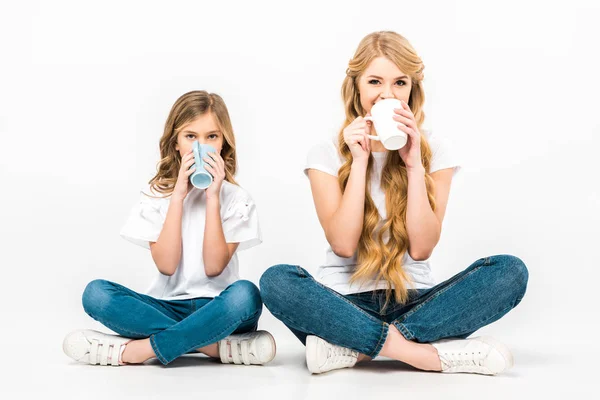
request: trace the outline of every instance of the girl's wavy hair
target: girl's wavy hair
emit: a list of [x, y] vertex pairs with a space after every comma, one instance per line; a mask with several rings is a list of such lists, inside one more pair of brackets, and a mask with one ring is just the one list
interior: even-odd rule
[[[370, 194], [370, 187], [366, 185], [363, 225], [357, 251], [358, 266], [351, 279], [352, 282], [364, 282], [370, 279], [385, 280], [387, 284], [385, 308], [393, 295], [397, 302], [404, 303], [408, 300], [408, 285], [413, 286], [401, 263], [408, 248], [409, 242], [406, 228], [407, 192], [408, 183], [406, 167], [397, 151], [389, 151], [381, 174], [381, 187], [385, 194], [387, 217], [383, 222]], [[423, 110], [424, 94], [422, 83], [424, 66], [421, 59], [407, 40], [395, 32], [383, 31], [370, 34], [363, 38], [349, 63], [343, 83], [342, 90], [346, 119], [338, 134], [338, 149], [344, 161], [338, 172], [338, 179], [341, 190], [344, 191], [349, 178], [352, 160], [351, 153], [343, 138], [343, 130], [359, 116], [364, 116], [366, 112], [361, 105], [358, 84], [359, 79], [374, 58], [385, 57], [397, 65], [400, 70], [411, 78], [412, 86], [408, 104], [415, 117], [419, 131], [425, 118]], [[426, 171], [425, 179], [428, 198], [431, 206], [435, 211], [434, 184], [430, 174], [431, 150], [426, 137], [421, 134], [421, 158]], [[371, 154], [368, 161], [367, 176], [371, 176], [373, 165], [373, 158]], [[386, 241], [383, 239], [386, 234], [390, 234]]]

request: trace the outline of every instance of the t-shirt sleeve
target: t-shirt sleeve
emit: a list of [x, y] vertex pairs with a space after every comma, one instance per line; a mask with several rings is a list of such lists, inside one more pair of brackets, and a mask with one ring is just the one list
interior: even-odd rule
[[339, 169], [341, 166], [341, 161], [336, 147], [332, 139], [331, 141], [324, 141], [313, 146], [309, 151], [304, 168], [305, 175], [308, 175], [308, 170], [313, 169], [321, 171], [333, 176], [337, 177]]
[[254, 202], [250, 195], [240, 188], [240, 191], [229, 204], [224, 214], [222, 222], [222, 226], [226, 243], [240, 243], [236, 251], [241, 251], [256, 246], [262, 242], [262, 237], [259, 224], [258, 213]]
[[149, 249], [150, 242], [156, 242], [161, 232], [166, 216], [161, 211], [161, 206], [165, 199], [151, 196], [142, 191], [138, 203], [133, 207], [125, 224], [120, 231], [120, 235], [125, 239], [135, 244]]
[[453, 176], [455, 177], [462, 167], [459, 163], [458, 158], [449, 143], [446, 139], [433, 136], [431, 136], [428, 140], [432, 153], [432, 155], [429, 173], [449, 168], [453, 168], [454, 170]]

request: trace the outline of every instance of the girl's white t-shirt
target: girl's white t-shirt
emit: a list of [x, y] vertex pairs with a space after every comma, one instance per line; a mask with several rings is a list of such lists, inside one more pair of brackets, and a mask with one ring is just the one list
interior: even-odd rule
[[[216, 297], [228, 286], [239, 279], [239, 269], [237, 251], [245, 250], [262, 242], [256, 206], [249, 194], [239, 186], [224, 181], [220, 191], [221, 217], [224, 236], [227, 243], [239, 243], [237, 250], [222, 273], [215, 277], [209, 277], [205, 274], [202, 249], [205, 225], [206, 205], [205, 191], [193, 187], [184, 200], [182, 218], [182, 250], [181, 259], [175, 273], [171, 276], [164, 275], [157, 271], [157, 275], [147, 292], [151, 297], [167, 300], [178, 300], [202, 297]], [[170, 196], [164, 197], [151, 191], [149, 187], [141, 191], [139, 202], [134, 206], [125, 224], [120, 233], [122, 237], [136, 244], [149, 249], [149, 242], [156, 242], [162, 230], [170, 202]]]
[[[357, 267], [356, 253], [351, 258], [338, 257], [329, 245], [326, 251], [324, 264], [318, 267], [316, 279], [320, 282], [341, 294], [347, 294], [363, 292], [387, 288], [387, 282], [383, 280], [378, 282], [374, 279], [363, 282], [350, 283], [350, 279]], [[338, 151], [338, 141], [337, 136], [329, 140], [318, 143], [309, 151], [304, 171], [306, 175], [309, 169], [315, 169], [336, 177], [343, 161]], [[454, 177], [461, 168], [450, 149], [449, 145], [440, 139], [424, 131], [432, 152], [432, 157], [430, 165], [430, 173], [440, 170], [450, 168], [454, 169]], [[436, 283], [431, 273], [430, 260], [414, 261], [406, 251], [402, 261], [403, 267], [412, 282], [415, 289], [424, 289], [433, 287]], [[382, 152], [372, 152], [374, 163], [369, 182], [371, 196], [381, 216], [381, 222], [386, 218], [385, 194], [380, 187], [381, 174], [387, 155], [387, 151]], [[384, 235], [384, 240], [388, 239]]]

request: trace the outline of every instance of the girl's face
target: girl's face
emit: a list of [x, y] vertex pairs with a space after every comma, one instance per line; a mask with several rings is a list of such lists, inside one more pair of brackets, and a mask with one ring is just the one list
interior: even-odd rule
[[373, 59], [364, 72], [359, 78], [358, 83], [358, 87], [361, 105], [365, 111], [370, 113], [372, 106], [381, 100], [389, 98], [395, 98], [408, 103], [412, 85], [411, 78], [405, 74], [391, 61], [387, 58], [382, 56]]
[[191, 122], [181, 128], [177, 137], [176, 149], [182, 157], [192, 150], [193, 142], [197, 141], [201, 144], [208, 144], [214, 147], [219, 155], [221, 153], [224, 141], [224, 137], [212, 113], [209, 112], [198, 117]]

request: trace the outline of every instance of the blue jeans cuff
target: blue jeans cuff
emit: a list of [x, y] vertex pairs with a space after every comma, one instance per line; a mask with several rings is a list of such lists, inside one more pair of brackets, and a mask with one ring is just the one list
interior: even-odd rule
[[375, 348], [371, 354], [365, 354], [368, 356], [373, 359], [378, 356], [384, 345], [388, 335], [389, 329], [389, 324], [385, 322], [382, 322], [380, 338]]
[[163, 365], [167, 365], [170, 361], [167, 361], [161, 353], [158, 348], [158, 346], [156, 343], [155, 335], [152, 335], [149, 337], [151, 346], [153, 348], [155, 355], [156, 353], [157, 358]]

